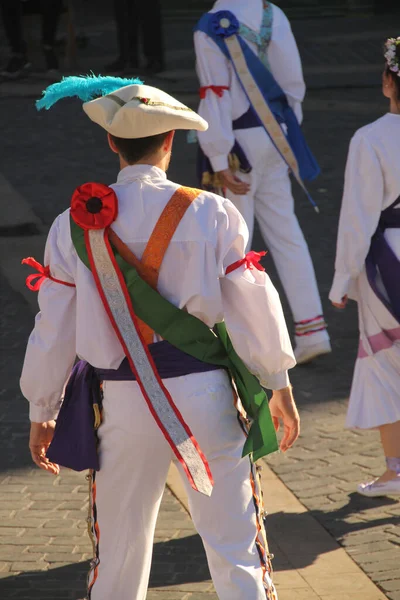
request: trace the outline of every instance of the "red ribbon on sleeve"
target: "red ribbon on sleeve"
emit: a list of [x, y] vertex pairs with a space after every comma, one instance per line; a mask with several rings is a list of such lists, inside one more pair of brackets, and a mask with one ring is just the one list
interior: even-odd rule
[[36, 269], [38, 273], [33, 273], [26, 278], [26, 286], [32, 291], [38, 291], [45, 280], [49, 279], [55, 282], [71, 287], [76, 287], [74, 284], [53, 278], [50, 273], [50, 267], [48, 266], [45, 267], [42, 265], [32, 257], [27, 258], [23, 259], [21, 264], [26, 264]]
[[218, 97], [222, 97], [225, 90], [231, 89], [227, 86], [219, 86], [212, 85], [208, 86], [205, 86], [200, 88], [199, 92], [200, 96], [200, 99], [205, 99], [207, 90], [210, 90], [215, 93]]
[[245, 265], [245, 268], [252, 270], [254, 266], [258, 271], [265, 271], [265, 270], [260, 263], [261, 258], [262, 258], [267, 254], [265, 251], [261, 252], [250, 251], [244, 258], [228, 266], [226, 270], [226, 275], [239, 268], [243, 265]]

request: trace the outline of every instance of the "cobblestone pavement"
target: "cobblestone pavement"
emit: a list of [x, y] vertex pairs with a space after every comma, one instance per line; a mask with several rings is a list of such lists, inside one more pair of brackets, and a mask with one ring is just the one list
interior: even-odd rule
[[[353, 305], [342, 314], [329, 307], [327, 297], [333, 273], [336, 229], [348, 142], [357, 128], [381, 115], [387, 109], [378, 88], [350, 89], [311, 90], [305, 106], [305, 131], [323, 169], [323, 174], [310, 190], [322, 209], [319, 216], [314, 213], [305, 198], [296, 190], [298, 214], [312, 251], [332, 336], [334, 353], [311, 366], [295, 369], [292, 377], [302, 416], [303, 432], [297, 447], [286, 456], [277, 455], [268, 460], [271, 467], [324, 527], [344, 546], [349, 554], [382, 589], [391, 600], [400, 600], [400, 504], [391, 499], [364, 499], [353, 493], [357, 482], [381, 472], [384, 466], [377, 433], [344, 432], [343, 423], [357, 343], [356, 311]], [[17, 384], [26, 338], [32, 325], [32, 316], [23, 298], [2, 279], [0, 287], [1, 314], [0, 468], [0, 597], [29, 599], [62, 598], [75, 599], [82, 596], [90, 548], [85, 536], [87, 491], [84, 477], [68, 472], [55, 479], [32, 468], [26, 446], [28, 428], [25, 402], [21, 399]], [[49, 112], [36, 114], [30, 97], [4, 98], [0, 99], [0, 127], [3, 134], [1, 171], [21, 195], [27, 200], [46, 227], [68, 204], [72, 190], [85, 180], [114, 181], [117, 168], [110, 160], [102, 132], [88, 122], [77, 102], [67, 101]], [[214, 598], [201, 546], [188, 517], [176, 500], [167, 492], [158, 526], [152, 583], [148, 598], [204, 600]], [[195, 148], [184, 146], [184, 134], [179, 134], [169, 177], [189, 185], [194, 183]], [[184, 101], [197, 104], [191, 79], [170, 83]], [[1, 246], [3, 264], [18, 255], [18, 241], [10, 236]], [[348, 35], [352, 30], [346, 20], [341, 33]], [[275, 279], [273, 266], [268, 258], [266, 267]], [[183, 68], [188, 37], [182, 45]], [[7, 210], [7, 198], [1, 197], [2, 210]], [[310, 23], [307, 27], [317, 35], [317, 25]], [[257, 235], [256, 250], [265, 246]], [[326, 35], [334, 36], [335, 31], [327, 26]], [[371, 83], [371, 74], [367, 74], [365, 83]], [[306, 67], [313, 67], [311, 58]]]

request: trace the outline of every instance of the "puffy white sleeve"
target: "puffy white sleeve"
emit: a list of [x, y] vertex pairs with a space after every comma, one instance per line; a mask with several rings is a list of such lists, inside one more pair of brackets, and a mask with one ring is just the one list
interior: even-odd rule
[[[224, 90], [221, 97], [211, 90], [206, 91], [204, 99], [200, 101], [198, 112], [209, 124], [208, 131], [198, 132], [199, 143], [205, 155], [209, 158], [214, 172], [228, 169], [228, 156], [234, 144], [234, 136], [232, 128], [232, 103], [230, 90]], [[194, 43], [196, 54], [196, 69], [201, 87], [212, 86], [223, 86], [230, 87], [230, 79], [229, 62], [214, 42], [204, 32], [198, 31], [194, 34]]]
[[[255, 267], [251, 270], [241, 266], [220, 278], [220, 282], [225, 323], [235, 350], [249, 369], [259, 380], [262, 386], [272, 390], [281, 389], [289, 385], [288, 370], [296, 364], [279, 296], [268, 275], [263, 271], [259, 271]], [[226, 200], [224, 206], [229, 218], [230, 236], [234, 230], [236, 234], [224, 250], [222, 261], [225, 270], [244, 257], [248, 234], [245, 222], [233, 204]]]
[[303, 118], [302, 105], [305, 96], [306, 88], [304, 80], [300, 55], [298, 49], [289, 21], [283, 11], [274, 5], [273, 8], [273, 22], [272, 35], [268, 51], [268, 57], [272, 74], [286, 94], [289, 103], [295, 114], [300, 124]]
[[[40, 311], [36, 317], [34, 328], [29, 338], [20, 383], [22, 393], [30, 403], [30, 420], [36, 422], [44, 422], [56, 418], [60, 407], [63, 389], [72, 369], [76, 355], [76, 288], [64, 285], [48, 279], [40, 287], [38, 299]], [[57, 239], [59, 235], [59, 216], [50, 229], [46, 245], [44, 261], [45, 266], [49, 265], [51, 276], [64, 282], [73, 284], [74, 280], [69, 267], [57, 244]]]
[[384, 194], [384, 182], [382, 169], [378, 156], [368, 140], [361, 132], [357, 132], [351, 141], [345, 175], [345, 184], [339, 223], [334, 279], [329, 298], [334, 302], [340, 303], [351, 287], [352, 280], [356, 279], [362, 271], [370, 247], [371, 239], [377, 228], [383, 204]]

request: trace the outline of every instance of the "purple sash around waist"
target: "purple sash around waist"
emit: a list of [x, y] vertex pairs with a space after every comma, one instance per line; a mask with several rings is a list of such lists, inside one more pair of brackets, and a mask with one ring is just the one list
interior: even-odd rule
[[249, 109], [242, 115], [238, 119], [233, 120], [232, 125], [233, 130], [244, 129], [249, 129], [257, 127], [262, 127], [262, 124], [253, 107], [250, 105]]
[[[149, 350], [161, 379], [165, 379], [183, 376], [190, 374], [206, 372], [218, 369], [220, 367], [203, 362], [185, 353], [164, 340], [160, 342], [154, 343], [149, 345]], [[136, 377], [132, 372], [127, 358], [125, 358], [117, 370], [109, 369], [95, 369], [98, 379], [106, 381], [135, 381]]]
[[[75, 365], [66, 387], [64, 399], [59, 414], [53, 439], [46, 455], [49, 460], [62, 466], [78, 471], [90, 469], [99, 471], [99, 462], [97, 450], [97, 438], [95, 428], [95, 419], [94, 406], [101, 408], [102, 401], [100, 387], [101, 381], [135, 381], [135, 377], [129, 366], [128, 360], [124, 359], [118, 369], [101, 369], [95, 368], [85, 361], [80, 361]], [[219, 366], [205, 363], [179, 350], [166, 341], [150, 344], [149, 349], [161, 379], [165, 379], [220, 369]]]
[[[400, 229], [400, 207], [400, 197], [389, 207], [382, 211], [378, 227], [372, 239], [370, 249], [366, 261], [366, 268], [368, 280], [373, 290], [382, 302], [396, 319], [400, 322], [400, 262], [387, 241], [384, 235], [385, 229], [392, 228]], [[384, 287], [386, 291], [389, 301], [383, 296], [376, 283], [377, 279], [378, 269]]]
[[[254, 109], [252, 105], [250, 105], [249, 109], [242, 115], [238, 119], [233, 120], [232, 125], [233, 130], [244, 129], [249, 129], [259, 127], [263, 127], [262, 123], [260, 119]], [[284, 120], [280, 117], [275, 115], [278, 123], [283, 124]]]

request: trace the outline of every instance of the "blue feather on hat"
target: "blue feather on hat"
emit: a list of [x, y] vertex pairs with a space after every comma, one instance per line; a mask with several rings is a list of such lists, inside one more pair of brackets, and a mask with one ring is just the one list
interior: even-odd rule
[[52, 84], [43, 91], [43, 97], [35, 102], [37, 110], [45, 109], [47, 110], [60, 100], [64, 98], [76, 96], [84, 102], [87, 102], [101, 96], [112, 93], [121, 88], [130, 85], [138, 84], [139, 85], [143, 83], [140, 79], [136, 78], [127, 79], [119, 77], [95, 75], [93, 73], [86, 76], [71, 76], [65, 77], [59, 82]]

